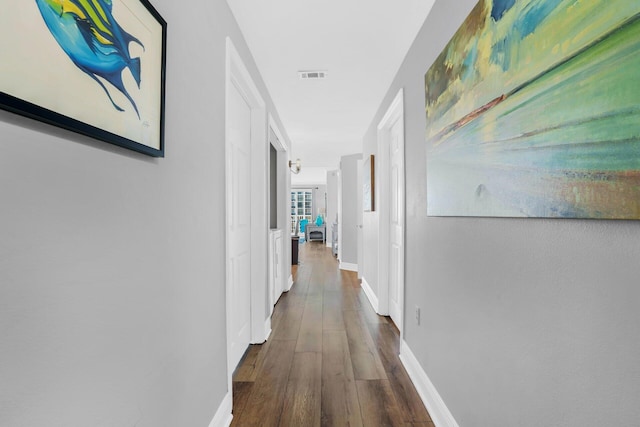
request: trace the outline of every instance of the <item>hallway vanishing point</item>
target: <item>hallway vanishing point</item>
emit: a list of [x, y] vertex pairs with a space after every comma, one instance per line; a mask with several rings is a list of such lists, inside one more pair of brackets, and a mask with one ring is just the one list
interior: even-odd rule
[[233, 426], [376, 426], [435, 427], [399, 359], [399, 332], [390, 319], [376, 314], [369, 303], [355, 272], [339, 270], [337, 261], [323, 242], [308, 242], [300, 245], [300, 264], [293, 267], [294, 284], [290, 291], [282, 295], [275, 307], [272, 319], [272, 332], [267, 342], [249, 347], [233, 376]]

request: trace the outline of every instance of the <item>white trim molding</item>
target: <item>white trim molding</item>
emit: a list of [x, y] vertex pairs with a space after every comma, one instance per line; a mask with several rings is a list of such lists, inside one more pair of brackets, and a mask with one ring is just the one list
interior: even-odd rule
[[370, 303], [375, 311], [375, 312], [379, 314], [378, 305], [378, 299], [374, 292], [368, 283], [365, 277], [363, 276], [361, 280], [362, 280], [361, 286], [365, 293]]
[[413, 353], [406, 342], [402, 339], [400, 349], [400, 358], [408, 374], [426, 407], [433, 422], [436, 427], [459, 427], [440, 395]]
[[293, 279], [292, 275], [290, 275], [288, 281], [288, 285], [284, 292], [286, 292], [290, 291], [292, 287], [294, 282]]
[[378, 286], [378, 313], [382, 315], [392, 315], [389, 292], [390, 272], [390, 253], [392, 230], [391, 218], [390, 161], [390, 131], [396, 123], [401, 122], [401, 136], [399, 145], [401, 164], [399, 168], [402, 172], [398, 177], [398, 213], [402, 229], [399, 234], [402, 244], [399, 255], [398, 287], [400, 307], [400, 313], [396, 314], [399, 318], [394, 320], [400, 332], [400, 339], [403, 340], [404, 335], [404, 315], [405, 311], [404, 292], [405, 287], [404, 278], [405, 243], [404, 239], [406, 227], [405, 210], [405, 170], [404, 166], [405, 144], [404, 121], [404, 100], [403, 89], [401, 88], [377, 126], [376, 191], [376, 204], [378, 208]]
[[289, 145], [283, 137], [278, 125], [277, 124], [271, 113], [268, 113], [268, 123], [270, 128], [274, 133], [276, 135], [277, 141], [274, 146], [277, 151], [284, 151], [288, 152], [290, 149]]
[[266, 319], [264, 327], [264, 331], [265, 341], [267, 341], [268, 340], [270, 336], [272, 331], [271, 324], [271, 316]]
[[358, 265], [353, 263], [340, 262], [339, 269], [344, 270], [356, 272], [358, 271]]
[[[275, 185], [278, 189], [277, 194], [277, 206], [286, 206], [290, 203], [291, 181], [291, 175], [289, 166], [290, 146], [290, 141], [284, 138], [276, 121], [272, 114], [268, 112], [269, 133], [268, 140], [276, 150], [277, 176]], [[291, 217], [289, 213], [289, 209], [277, 209], [277, 229], [281, 231], [280, 247], [281, 255], [277, 266], [280, 270], [280, 277], [276, 277], [278, 286], [277, 289], [280, 293], [288, 291], [290, 287], [285, 283], [286, 277], [286, 271], [290, 272], [291, 246], [289, 237], [291, 228]], [[275, 305], [280, 295], [277, 295], [273, 304]], [[271, 132], [276, 137], [272, 142]], [[273, 308], [270, 309], [272, 315]]]
[[232, 393], [228, 392], [225, 396], [217, 410], [212, 420], [209, 425], [209, 427], [229, 427], [231, 423], [233, 418], [232, 411]]
[[[230, 92], [233, 86], [242, 95], [251, 111], [251, 153], [250, 158], [251, 178], [251, 235], [250, 248], [251, 254], [250, 277], [250, 343], [261, 343], [265, 341], [264, 319], [269, 317], [267, 297], [264, 279], [268, 277], [268, 231], [267, 198], [268, 184], [266, 167], [268, 158], [267, 119], [266, 104], [231, 39], [226, 37], [225, 112], [225, 218], [226, 230], [230, 230], [231, 204], [231, 189], [230, 136], [229, 123], [230, 109], [229, 104]], [[232, 375], [238, 361], [232, 358], [231, 349], [230, 313], [232, 309], [230, 273], [229, 244], [228, 233], [225, 237], [226, 292], [227, 356], [228, 390], [232, 391]]]
[[268, 317], [266, 295], [263, 291], [265, 284], [263, 278], [268, 277], [268, 220], [267, 209], [268, 179], [267, 170], [268, 148], [267, 127], [268, 119], [265, 102], [252, 77], [241, 58], [231, 39], [227, 36], [226, 40], [227, 56], [227, 89], [233, 84], [245, 99], [251, 110], [251, 199], [251, 274], [251, 343], [264, 343], [263, 319]]

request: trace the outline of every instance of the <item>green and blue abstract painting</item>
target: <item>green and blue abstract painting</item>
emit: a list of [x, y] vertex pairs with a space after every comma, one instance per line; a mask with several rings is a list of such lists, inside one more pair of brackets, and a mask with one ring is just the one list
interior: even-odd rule
[[111, 0], [35, 0], [47, 27], [57, 42], [76, 67], [91, 78], [103, 89], [114, 108], [120, 111], [125, 111], [113, 99], [107, 88], [100, 78], [111, 84], [128, 99], [139, 118], [138, 109], [135, 102], [125, 87], [122, 77], [123, 69], [129, 69], [139, 89], [141, 81], [141, 69], [140, 58], [130, 58], [129, 45], [132, 41], [143, 47], [141, 42], [123, 29], [114, 18], [112, 12], [113, 5]]
[[425, 75], [428, 216], [510, 216], [576, 218], [640, 219], [640, 2], [624, 0], [481, 0]]

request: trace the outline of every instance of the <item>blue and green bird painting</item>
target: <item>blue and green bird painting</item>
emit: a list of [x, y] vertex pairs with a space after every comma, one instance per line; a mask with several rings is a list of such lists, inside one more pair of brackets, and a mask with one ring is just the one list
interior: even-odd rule
[[105, 85], [98, 77], [104, 79], [120, 91], [131, 103], [139, 119], [140, 115], [135, 102], [124, 86], [121, 74], [125, 68], [129, 69], [139, 88], [141, 81], [141, 71], [140, 58], [131, 58], [128, 45], [132, 42], [139, 44], [144, 50], [143, 44], [135, 37], [124, 31], [112, 15], [112, 0], [35, 0], [49, 30], [55, 39], [74, 64], [102, 87], [115, 109], [122, 111], [125, 110], [116, 104]]

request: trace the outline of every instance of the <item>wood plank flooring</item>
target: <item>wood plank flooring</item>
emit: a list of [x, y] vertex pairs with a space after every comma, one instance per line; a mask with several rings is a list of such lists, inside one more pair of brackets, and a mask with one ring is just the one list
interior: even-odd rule
[[399, 359], [399, 332], [388, 317], [378, 316], [373, 310], [360, 286], [356, 273], [339, 270], [337, 261], [322, 242], [308, 242], [300, 245], [299, 265], [292, 268], [294, 283], [291, 291], [283, 295], [275, 307], [272, 319], [272, 334], [266, 343], [249, 347], [234, 374], [233, 381], [233, 426], [367, 426], [435, 427]]

